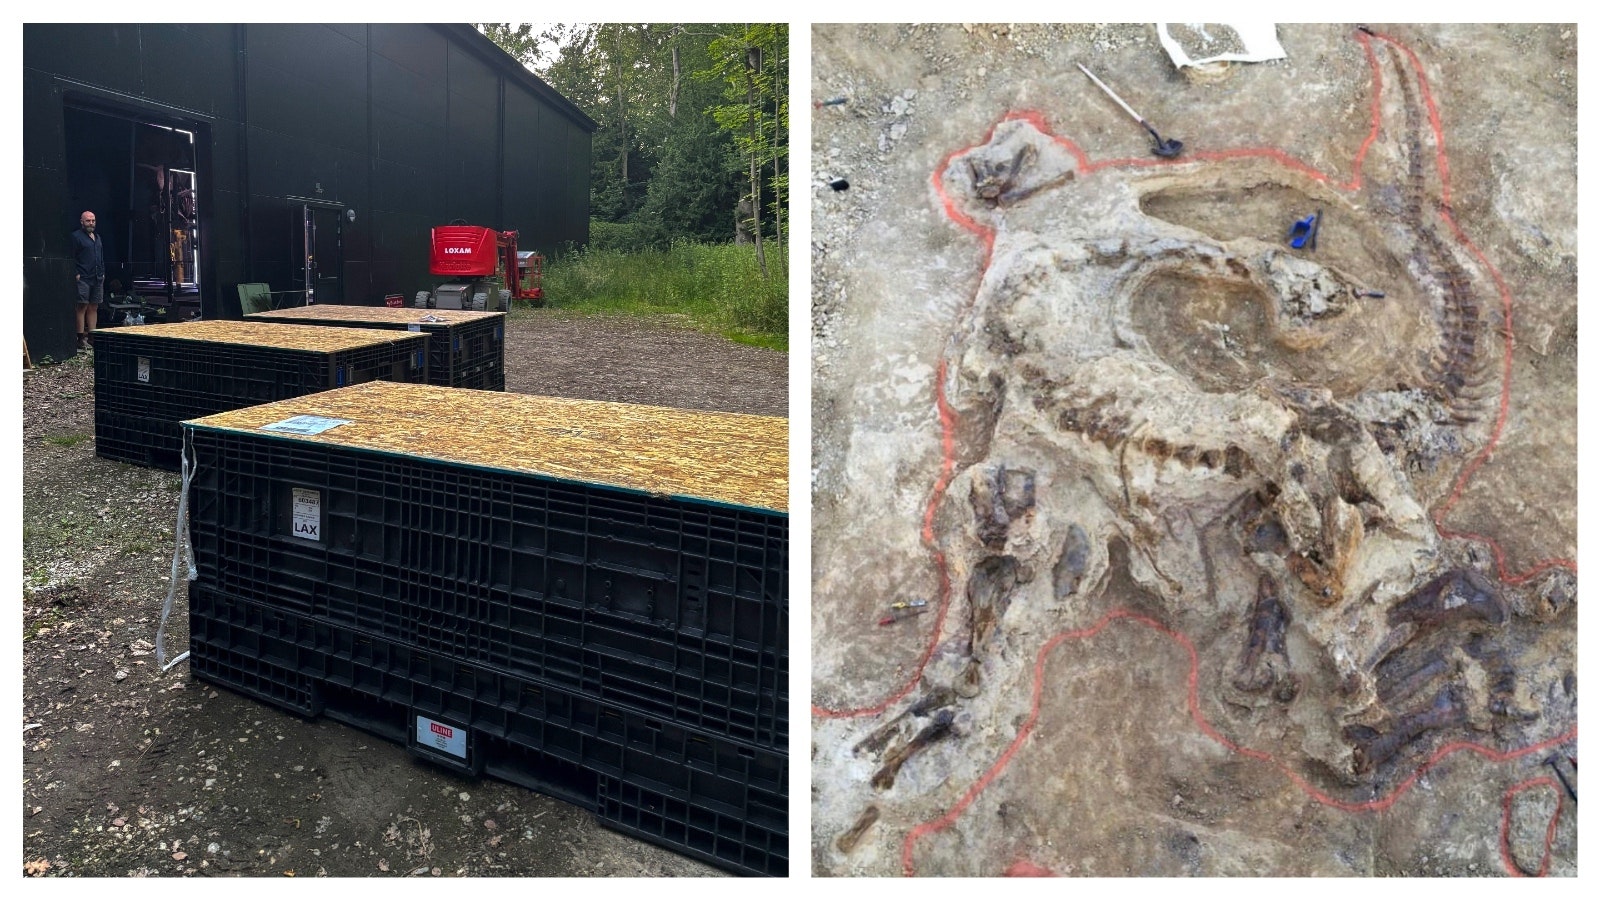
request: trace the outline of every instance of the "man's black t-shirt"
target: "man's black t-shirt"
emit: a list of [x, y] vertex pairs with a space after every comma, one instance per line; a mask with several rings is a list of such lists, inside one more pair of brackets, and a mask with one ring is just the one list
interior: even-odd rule
[[105, 274], [104, 258], [102, 244], [97, 235], [91, 236], [81, 229], [72, 233], [73, 248], [77, 275], [85, 278], [100, 277]]

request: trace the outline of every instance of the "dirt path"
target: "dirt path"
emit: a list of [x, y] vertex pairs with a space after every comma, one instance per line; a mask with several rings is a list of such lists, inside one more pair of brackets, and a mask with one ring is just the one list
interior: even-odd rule
[[506, 359], [519, 361], [514, 367], [508, 363], [507, 390], [515, 392], [787, 417], [788, 354], [739, 344], [689, 328], [672, 317], [650, 320], [621, 317], [578, 316], [557, 309], [513, 312]]
[[[82, 357], [27, 375], [24, 386], [24, 652], [24, 858], [32, 874], [95, 876], [203, 874], [330, 875], [703, 876], [719, 870], [605, 829], [579, 808], [492, 780], [470, 781], [411, 760], [404, 748], [327, 720], [309, 722], [190, 679], [186, 662], [162, 675], [151, 647], [168, 583], [179, 480], [174, 475], [96, 459], [93, 452], [93, 366]], [[542, 310], [516, 313], [508, 323], [507, 390], [781, 416], [787, 413], [787, 356], [691, 331], [672, 322], [587, 317]], [[169, 652], [182, 652], [187, 634], [181, 588], [168, 635]]]

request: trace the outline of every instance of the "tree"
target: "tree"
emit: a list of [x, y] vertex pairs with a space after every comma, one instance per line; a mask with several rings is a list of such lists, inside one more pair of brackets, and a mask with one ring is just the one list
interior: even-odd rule
[[721, 99], [721, 85], [708, 79], [688, 77], [687, 69], [708, 64], [707, 45], [716, 35], [698, 26], [679, 25], [667, 38], [667, 50], [673, 57], [671, 78], [667, 88], [667, 130], [660, 145], [656, 166], [651, 173], [642, 207], [637, 212], [634, 220], [666, 240], [682, 237], [705, 241], [727, 241], [733, 236], [730, 214], [738, 200], [738, 177], [742, 163], [729, 137], [706, 111]]
[[745, 24], [719, 36], [710, 43], [711, 66], [704, 74], [718, 79], [725, 85], [724, 98], [733, 102], [713, 107], [712, 114], [719, 125], [730, 133], [748, 165], [750, 210], [758, 261], [764, 277], [768, 275], [761, 229], [762, 190], [761, 169], [770, 159], [776, 172], [787, 149], [775, 140], [787, 128], [778, 118], [787, 115], [786, 105], [778, 98], [779, 66], [787, 66], [787, 26], [780, 24]]
[[[750, 214], [739, 213], [760, 231], [765, 212], [779, 241], [783, 241], [787, 190], [787, 27], [782, 25], [576, 24], [555, 25], [479, 24], [479, 29], [594, 119], [597, 126], [591, 140], [591, 215], [596, 222], [618, 223], [634, 243], [663, 244], [677, 238], [728, 240], [741, 196], [752, 197]], [[766, 272], [765, 248], [760, 248], [762, 267]]]
[[476, 28], [492, 40], [516, 60], [526, 66], [531, 67], [538, 61], [540, 35], [533, 34], [533, 24], [488, 23], [477, 23]]
[[588, 113], [599, 125], [593, 139], [593, 206], [595, 216], [612, 221], [624, 221], [639, 208], [660, 142], [666, 133], [667, 110], [668, 58], [662, 47], [675, 26], [620, 24], [575, 25], [565, 35], [557, 57], [543, 73], [545, 80]]
[[660, 158], [649, 182], [644, 203], [637, 215], [638, 220], [662, 235], [709, 241], [726, 241], [732, 237], [730, 212], [738, 200], [737, 180], [730, 177], [730, 171], [736, 171], [742, 162], [730, 140], [709, 115], [694, 109], [686, 109], [683, 114], [684, 121], [668, 135], [662, 146]]

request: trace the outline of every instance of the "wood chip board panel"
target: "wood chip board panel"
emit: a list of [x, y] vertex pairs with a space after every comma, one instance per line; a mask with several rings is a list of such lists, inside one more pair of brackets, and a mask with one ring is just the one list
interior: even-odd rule
[[[619, 488], [661, 496], [692, 499], [787, 514], [788, 497], [788, 420], [781, 418], [383, 382], [369, 383], [222, 413], [190, 421], [186, 425], [381, 452]], [[350, 421], [314, 436], [264, 431], [260, 427], [297, 416], [317, 416]]]
[[315, 325], [297, 325], [227, 320], [207, 320], [195, 322], [122, 327], [108, 331], [113, 335], [144, 336], [242, 346], [261, 346], [279, 349], [327, 353], [336, 353], [418, 338], [410, 332], [391, 332], [366, 328], [344, 328]]
[[494, 312], [353, 306], [314, 305], [312, 306], [260, 312], [246, 317], [246, 321], [257, 318], [278, 321], [286, 319], [299, 319], [311, 322], [360, 322], [405, 325], [416, 323], [452, 325], [474, 322], [493, 317], [504, 317], [504, 312]]

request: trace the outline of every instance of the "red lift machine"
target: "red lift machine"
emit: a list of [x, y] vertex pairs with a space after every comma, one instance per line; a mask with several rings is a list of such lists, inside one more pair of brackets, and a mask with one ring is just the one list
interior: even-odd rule
[[415, 305], [419, 308], [460, 309], [493, 311], [506, 309], [512, 300], [527, 300], [542, 306], [542, 255], [532, 251], [518, 252], [518, 231], [498, 231], [486, 227], [461, 224], [433, 227], [431, 234], [430, 273], [449, 279], [431, 291], [419, 291]]

